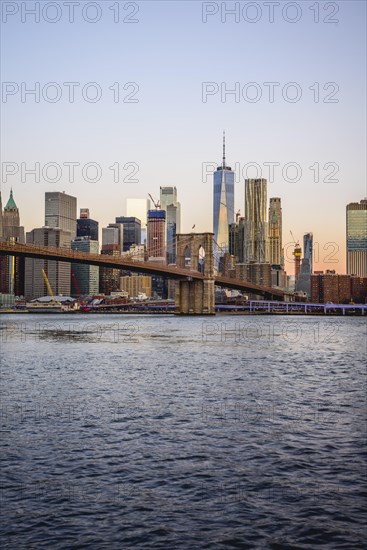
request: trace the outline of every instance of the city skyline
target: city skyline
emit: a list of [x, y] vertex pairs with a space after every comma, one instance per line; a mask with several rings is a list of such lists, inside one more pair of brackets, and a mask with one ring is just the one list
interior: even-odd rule
[[[2, 30], [2, 74], [4, 82], [15, 82], [20, 89], [2, 103], [2, 162], [16, 163], [16, 174], [1, 178], [3, 195], [13, 186], [22, 215], [22, 224], [29, 229], [40, 225], [41, 216], [37, 212], [45, 191], [62, 190], [77, 196], [80, 206], [87, 206], [103, 227], [124, 213], [124, 202], [127, 197], [145, 198], [163, 185], [175, 185], [179, 191], [183, 215], [182, 232], [188, 232], [195, 223], [197, 232], [211, 229], [212, 220], [212, 172], [220, 161], [219, 141], [224, 127], [227, 135], [227, 162], [236, 173], [235, 202], [237, 210], [243, 206], [244, 178], [262, 177], [268, 179], [268, 197], [282, 197], [284, 244], [290, 241], [290, 229], [298, 239], [311, 230], [322, 251], [326, 243], [335, 242], [339, 245], [339, 265], [345, 265], [345, 204], [365, 197], [366, 166], [365, 103], [365, 2], [340, 3], [338, 24], [314, 23], [309, 2], [299, 22], [291, 24], [279, 17], [271, 24], [265, 16], [256, 24], [237, 22], [229, 15], [223, 24], [219, 13], [203, 22], [201, 2], [140, 2], [135, 24], [111, 24], [112, 11], [106, 10], [100, 22], [92, 26], [76, 16], [74, 24], [69, 24], [64, 17], [55, 25], [46, 22], [19, 24], [19, 16], [10, 17]], [[60, 101], [53, 103], [41, 99], [39, 103], [29, 94], [22, 103], [21, 82], [31, 89], [39, 81], [41, 89], [49, 82], [58, 82], [63, 92]], [[47, 163], [56, 162], [62, 169], [60, 180], [55, 185], [27, 174], [22, 182], [22, 163], [30, 170], [38, 161], [41, 171]], [[96, 81], [102, 88], [102, 99], [95, 104], [82, 99], [83, 84]], [[92, 185], [83, 177], [82, 168], [89, 162], [99, 163], [102, 172], [100, 181]], [[286, 98], [286, 83], [296, 82], [302, 93], [301, 99], [293, 103]], [[249, 81], [258, 85], [248, 93], [262, 92], [258, 102], [244, 101], [242, 91]], [[298, 163], [303, 172], [300, 181], [292, 183], [292, 168], [287, 175], [285, 168], [289, 163]], [[69, 102], [65, 82], [76, 82], [74, 103]], [[77, 163], [74, 181], [69, 181], [69, 169], [64, 163]], [[203, 96], [204, 82], [214, 82], [212, 95]], [[270, 102], [267, 82], [280, 83], [274, 87], [274, 101]], [[120, 86], [120, 101], [116, 103], [112, 88], [117, 81]], [[120, 165], [120, 181], [115, 183], [112, 165]], [[260, 175], [254, 167], [244, 170], [247, 163], [256, 163], [263, 169]], [[124, 91], [123, 87], [126, 82], [137, 83], [138, 91], [133, 86]], [[236, 90], [237, 82], [241, 91], [239, 100], [230, 90]], [[271, 178], [269, 163], [278, 163]], [[128, 93], [137, 103], [122, 101]], [[134, 46], [133, 55], [126, 55], [132, 42]], [[260, 31], [263, 42], [255, 48]], [[51, 170], [48, 176], [53, 179], [56, 173]], [[222, 88], [229, 93], [221, 98]], [[203, 216], [202, 204], [208, 205]], [[190, 42], [186, 39], [190, 27]]]
[[[310, 232], [313, 233], [314, 256], [313, 261], [315, 271], [320, 270], [335, 269], [340, 273], [347, 273], [346, 235], [345, 226], [345, 204], [343, 207], [343, 217], [344, 227], [342, 228], [344, 232], [342, 242], [331, 240], [324, 243], [318, 239], [313, 228], [309, 226], [299, 235], [294, 235], [296, 240], [302, 243], [305, 234]], [[294, 269], [293, 250], [294, 241], [290, 235], [283, 229], [282, 236], [284, 251], [285, 270], [289, 274], [293, 274]], [[102, 244], [102, 227], [107, 227], [112, 224], [119, 218], [124, 218], [115, 214], [112, 219], [101, 221], [97, 211], [93, 212], [91, 217], [97, 221], [99, 225], [99, 240]], [[21, 216], [21, 223], [25, 228], [25, 232], [30, 231], [35, 228], [43, 226], [43, 222], [35, 224], [33, 227], [27, 227], [24, 222], [27, 217], [27, 209], [20, 206], [21, 199], [16, 200]], [[192, 230], [185, 221], [185, 210], [181, 208], [182, 215], [183, 220], [182, 224], [183, 228], [182, 233], [189, 232]], [[287, 214], [283, 206], [283, 197], [281, 197], [282, 202], [283, 220], [282, 225], [287, 227]], [[366, 200], [366, 197], [357, 197], [356, 200], [349, 200], [347, 204], [352, 203], [357, 203], [361, 200]], [[7, 203], [6, 195], [1, 191], [3, 203]], [[270, 205], [270, 199], [275, 198], [268, 194], [267, 211]], [[36, 221], [40, 216], [45, 222], [45, 211], [42, 215], [35, 216]], [[199, 232], [199, 228], [203, 225], [199, 223], [197, 228], [196, 223], [194, 231]], [[60, 191], [45, 191], [51, 194], [58, 193], [63, 193]], [[10, 186], [9, 195], [14, 193], [14, 188]], [[204, 227], [203, 231], [212, 231], [212, 228]], [[89, 208], [89, 204], [83, 204], [82, 208]], [[331, 262], [322, 260], [329, 257], [332, 261]], [[77, 195], [77, 203], [79, 209], [80, 201]], [[126, 204], [121, 210], [126, 211]], [[45, 194], [43, 194], [43, 202], [45, 199]], [[234, 205], [236, 210], [238, 205]], [[289, 232], [293, 230], [290, 227]]]

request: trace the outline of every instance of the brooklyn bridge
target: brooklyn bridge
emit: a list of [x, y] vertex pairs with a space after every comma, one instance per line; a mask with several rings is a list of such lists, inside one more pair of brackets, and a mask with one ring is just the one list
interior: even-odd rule
[[[191, 233], [177, 235], [177, 252], [176, 265], [166, 265], [160, 262], [138, 260], [131, 255], [111, 256], [100, 254], [93, 254], [74, 250], [67, 248], [5, 242], [0, 242], [0, 255], [51, 260], [80, 264], [93, 265], [106, 268], [118, 269], [164, 277], [178, 281], [176, 288], [175, 310], [176, 314], [191, 315], [211, 315], [215, 313], [215, 286], [242, 291], [256, 295], [268, 300], [274, 300], [283, 301], [285, 294], [283, 290], [255, 284], [251, 282], [223, 276], [217, 274], [214, 266], [213, 233]], [[200, 250], [206, 251], [204, 259], [200, 258]], [[190, 260], [190, 267], [186, 266], [188, 256]]]

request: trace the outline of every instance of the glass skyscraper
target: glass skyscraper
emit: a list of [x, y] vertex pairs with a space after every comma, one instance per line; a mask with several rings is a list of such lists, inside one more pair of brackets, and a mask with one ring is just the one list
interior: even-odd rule
[[367, 277], [367, 199], [365, 199], [360, 201], [360, 203], [351, 203], [347, 205], [346, 210], [347, 256], [347, 274], [354, 275], [361, 277]]
[[223, 152], [222, 165], [217, 167], [214, 177], [213, 215], [214, 248], [221, 255], [229, 251], [229, 225], [234, 223], [235, 218], [234, 203], [234, 173], [230, 167], [226, 165], [225, 146], [225, 133], [223, 136]]

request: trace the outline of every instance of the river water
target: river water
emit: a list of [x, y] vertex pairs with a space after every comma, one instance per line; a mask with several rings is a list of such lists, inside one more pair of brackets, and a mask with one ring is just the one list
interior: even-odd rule
[[0, 321], [2, 417], [1, 532], [4, 549], [121, 549], [138, 548], [193, 549], [197, 548], [352, 549], [365, 547], [366, 461], [366, 324], [364, 318], [218, 316], [211, 318], [186, 318], [152, 315], [2, 315]]

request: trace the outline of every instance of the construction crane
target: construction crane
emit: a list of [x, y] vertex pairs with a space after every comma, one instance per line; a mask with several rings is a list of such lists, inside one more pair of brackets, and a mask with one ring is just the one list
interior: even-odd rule
[[293, 234], [291, 230], [290, 229], [290, 233], [293, 240], [295, 244], [295, 246], [299, 246], [299, 241], [296, 241]]
[[159, 209], [160, 207], [160, 202], [159, 200], [157, 201], [154, 200], [151, 194], [148, 193], [148, 195], [152, 201], [156, 209]]
[[56, 304], [56, 300], [55, 300], [51, 286], [46, 273], [44, 269], [42, 267], [42, 273], [47, 289], [48, 292], [52, 299], [52, 301], [55, 305]]

